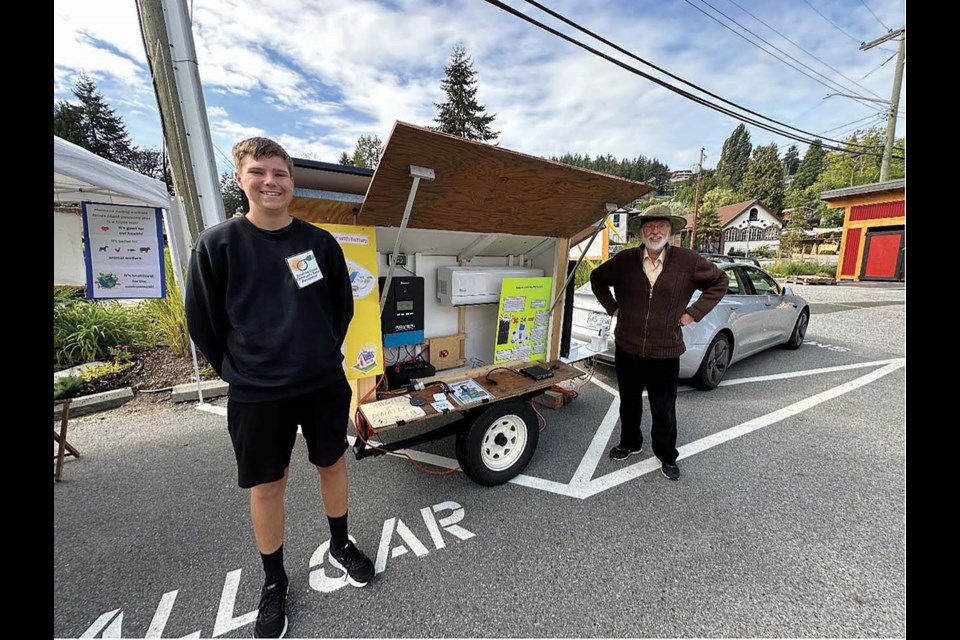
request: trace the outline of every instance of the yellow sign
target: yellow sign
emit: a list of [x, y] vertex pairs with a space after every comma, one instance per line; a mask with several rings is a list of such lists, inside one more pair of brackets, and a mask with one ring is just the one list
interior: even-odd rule
[[354, 316], [349, 326], [344, 345], [345, 367], [348, 379], [365, 378], [383, 373], [383, 357], [378, 290], [376, 241], [375, 228], [371, 226], [362, 226], [327, 224], [316, 224], [321, 228], [331, 233], [337, 241], [344, 254], [353, 290], [354, 304]]
[[549, 309], [552, 286], [552, 277], [534, 277], [532, 278], [504, 278], [502, 282], [494, 363], [498, 364], [514, 360], [533, 361], [546, 361], [546, 353], [549, 323]]

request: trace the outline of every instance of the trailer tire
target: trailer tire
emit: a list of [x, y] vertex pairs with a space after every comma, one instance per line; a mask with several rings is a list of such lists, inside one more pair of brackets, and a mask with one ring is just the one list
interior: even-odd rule
[[535, 412], [528, 402], [520, 399], [510, 399], [498, 403], [488, 408], [474, 418], [456, 436], [456, 455], [462, 470], [471, 480], [483, 486], [492, 486], [505, 483], [522, 472], [534, 454], [539, 438], [539, 423]]

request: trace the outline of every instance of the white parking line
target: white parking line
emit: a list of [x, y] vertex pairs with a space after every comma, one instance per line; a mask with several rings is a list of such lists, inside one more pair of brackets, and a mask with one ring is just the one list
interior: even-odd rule
[[[881, 367], [865, 375], [764, 415], [679, 447], [679, 459], [689, 457], [778, 422], [875, 381], [905, 366], [905, 357], [882, 360], [723, 381], [719, 386], [725, 386], [779, 380], [872, 367]], [[653, 456], [596, 479], [592, 479], [619, 417], [619, 399], [617, 390], [593, 377], [590, 381], [615, 396], [577, 469], [568, 484], [521, 474], [510, 480], [511, 483], [565, 496], [584, 499], [659, 469], [661, 465], [659, 460]], [[398, 457], [408, 456], [416, 461], [447, 469], [456, 469], [459, 465], [455, 459], [411, 449], [403, 449], [387, 454]], [[226, 408], [201, 403], [197, 409], [224, 416]], [[356, 439], [348, 435], [348, 442], [352, 446]], [[680, 387], [680, 391], [693, 390], [689, 387]], [[371, 444], [378, 445], [383, 443], [371, 440]]]

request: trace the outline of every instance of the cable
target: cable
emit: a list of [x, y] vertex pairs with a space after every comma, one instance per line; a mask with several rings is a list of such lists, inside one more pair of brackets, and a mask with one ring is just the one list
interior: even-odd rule
[[494, 372], [500, 370], [506, 370], [525, 378], [526, 376], [522, 373], [508, 367], [495, 367], [486, 373], [485, 380], [495, 386], [499, 384], [498, 382], [490, 378], [490, 375]]
[[860, 0], [864, 6], [873, 16], [881, 26], [889, 32], [891, 29], [884, 24], [880, 19], [867, 4], [864, 0]]
[[[759, 113], [722, 97], [682, 78], [640, 57], [586, 28], [534, 0], [525, 1], [551, 16], [628, 56], [666, 75], [703, 93], [741, 110], [769, 121], [808, 135], [815, 135], [810, 132], [797, 128]], [[569, 41], [626, 69], [631, 71], [683, 96], [738, 119], [743, 119], [737, 114], [718, 108], [710, 102], [687, 93], [642, 72], [613, 59], [526, 16], [506, 8], [509, 12], [513, 13], [551, 33]], [[844, 141], [828, 139], [829, 141], [844, 145]], [[503, 3], [487, 0], [498, 7]], [[811, 145], [812, 141], [793, 138]], [[743, 121], [755, 124], [752, 120]], [[773, 133], [779, 132], [768, 128]]]
[[[733, 29], [721, 21], [701, 9], [692, 3], [691, 0], [683, 0], [688, 4], [744, 40], [816, 82], [832, 90], [839, 88], [849, 91], [850, 90], [837, 83], [828, 79], [826, 79], [834, 85], [833, 87], [803, 71], [771, 53], [753, 41]], [[728, 16], [714, 7], [706, 0], [700, 0], [716, 12], [730, 20], [742, 28], [749, 33], [788, 57], [821, 76], [827, 78], [804, 63], [791, 56], [766, 40], [756, 34], [752, 31], [744, 27]], [[853, 99], [863, 98], [863, 96], [858, 96]]]
[[[668, 83], [599, 51], [528, 16], [498, 0], [484, 0], [489, 4], [493, 5], [556, 36], [588, 51], [626, 70], [693, 101], [743, 122], [785, 137], [807, 144], [813, 144], [813, 138], [805, 138], [758, 121], [720, 106]], [[843, 151], [849, 148], [824, 144], [821, 140], [820, 147], [837, 151]], [[841, 141], [830, 140], [839, 144], [846, 144]], [[772, 119], [761, 116], [768, 120]]]
[[[818, 10], [807, 0], [803, 0], [810, 8], [837, 30], [858, 44], [863, 44], [863, 41], [851, 35], [837, 25]], [[891, 50], [878, 47], [879, 48], [889, 52]]]
[[375, 445], [371, 444], [367, 438], [365, 433], [367, 429], [372, 429], [366, 421], [361, 411], [360, 406], [380, 385], [387, 376], [381, 376], [380, 380], [372, 389], [368, 391], [358, 403], [354, 418], [355, 431], [358, 437], [366, 447], [386, 454], [404, 458], [415, 467], [424, 472], [433, 475], [448, 475], [460, 470], [459, 466], [452, 469], [441, 471], [436, 471], [423, 466], [406, 453], [391, 451]]
[[542, 425], [539, 425], [539, 432], [543, 432], [546, 428], [548, 423], [546, 419], [537, 409], [533, 400], [529, 400], [529, 404], [537, 416], [539, 421], [542, 421]]
[[856, 81], [850, 78], [843, 73], [804, 48], [751, 12], [734, 0], [728, 0], [733, 4], [762, 24], [770, 29], [775, 33], [783, 38], [805, 53], [813, 58], [842, 77], [858, 86], [875, 97], [882, 99], [882, 97]]

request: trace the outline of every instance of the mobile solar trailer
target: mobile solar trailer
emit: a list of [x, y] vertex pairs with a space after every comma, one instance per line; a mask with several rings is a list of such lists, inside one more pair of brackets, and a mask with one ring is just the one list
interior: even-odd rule
[[[410, 393], [411, 398], [423, 398], [422, 417], [393, 420], [373, 428], [368, 417], [390, 400], [376, 401], [376, 378], [360, 379], [354, 397], [361, 400], [355, 448], [357, 459], [383, 454], [455, 434], [458, 463], [470, 479], [482, 485], [502, 484], [520, 473], [534, 454], [539, 436], [539, 421], [529, 401], [555, 384], [583, 374], [560, 356], [565, 296], [574, 272], [568, 269], [570, 244], [596, 237], [609, 213], [653, 190], [649, 185], [574, 167], [398, 122], [390, 135], [377, 168], [362, 198], [331, 198], [325, 193], [301, 191], [305, 180], [294, 170], [298, 192], [290, 211], [306, 221], [376, 227], [380, 275], [387, 279], [381, 299], [381, 311], [396, 270], [398, 254], [413, 258], [412, 271], [425, 279], [425, 336], [459, 336], [460, 362], [492, 362], [498, 305], [443, 307], [436, 299], [436, 269], [441, 266], [474, 264], [537, 267], [553, 278], [546, 360], [538, 364], [552, 369], [553, 377], [537, 381], [516, 372], [531, 363], [516, 362], [457, 367], [425, 381], [426, 388]], [[443, 385], [474, 378], [493, 396], [471, 405], [453, 405], [460, 419], [447, 423], [430, 404]], [[423, 433], [374, 447], [367, 443], [381, 434], [417, 424], [428, 428]]]

